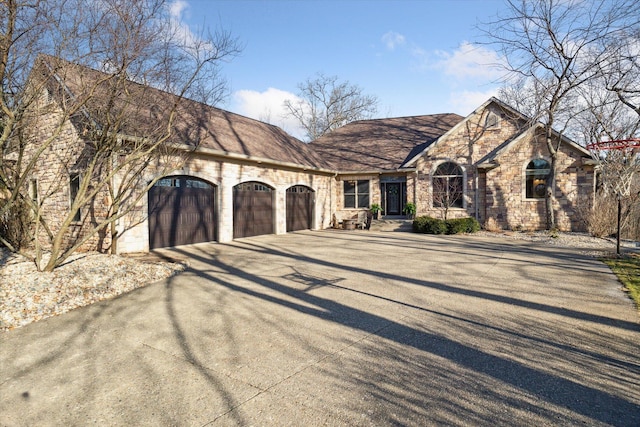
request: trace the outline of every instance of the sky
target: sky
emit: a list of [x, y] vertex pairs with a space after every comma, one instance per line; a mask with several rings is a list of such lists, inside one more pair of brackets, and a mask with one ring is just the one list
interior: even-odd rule
[[195, 34], [204, 27], [225, 29], [237, 38], [243, 48], [241, 55], [223, 65], [222, 72], [229, 82], [230, 96], [220, 107], [233, 112], [277, 125], [293, 135], [302, 138], [304, 134], [293, 118], [285, 118], [283, 104], [286, 99], [295, 99], [299, 84], [322, 73], [361, 87], [364, 93], [379, 98], [377, 118], [408, 116], [442, 113], [455, 113], [466, 116], [497, 92], [502, 71], [493, 65], [500, 62], [500, 57], [490, 46], [478, 43], [482, 36], [478, 26], [494, 19], [504, 6], [504, 0], [322, 0], [174, 0], [171, 14]]

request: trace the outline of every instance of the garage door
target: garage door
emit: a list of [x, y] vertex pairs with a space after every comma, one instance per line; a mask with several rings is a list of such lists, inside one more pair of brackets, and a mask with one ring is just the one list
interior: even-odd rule
[[197, 178], [185, 176], [173, 176], [161, 179], [151, 188], [148, 194], [149, 204], [149, 243], [150, 249], [211, 241], [216, 240], [215, 229], [215, 186]]
[[274, 233], [273, 194], [273, 189], [267, 185], [257, 182], [248, 182], [235, 185], [233, 193], [233, 210], [234, 238], [247, 237]]
[[304, 186], [294, 186], [287, 189], [286, 196], [286, 226], [287, 232], [299, 230], [312, 229], [312, 222], [314, 207], [314, 192], [311, 188]]

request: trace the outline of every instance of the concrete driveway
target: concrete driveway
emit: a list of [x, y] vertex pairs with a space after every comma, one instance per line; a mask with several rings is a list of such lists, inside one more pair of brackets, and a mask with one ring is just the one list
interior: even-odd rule
[[406, 233], [320, 231], [243, 239], [230, 244], [203, 244], [162, 251], [173, 256], [189, 258], [191, 266], [186, 272], [112, 300], [81, 309], [0, 335], [0, 424], [4, 426], [83, 425], [277, 426], [328, 425], [640, 425], [640, 316], [605, 265], [574, 250], [541, 246], [533, 243], [471, 236], [429, 236]]

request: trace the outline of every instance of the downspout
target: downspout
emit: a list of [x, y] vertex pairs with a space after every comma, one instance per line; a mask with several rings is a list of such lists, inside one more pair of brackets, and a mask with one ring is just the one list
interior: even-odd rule
[[[329, 214], [330, 214], [329, 221], [329, 228], [333, 228], [334, 225], [333, 221], [334, 215], [334, 200], [333, 195], [334, 189], [337, 193], [337, 177], [338, 173], [334, 172], [329, 190], [330, 201]], [[324, 228], [324, 223], [323, 226]]]
[[479, 205], [478, 207], [479, 199], [478, 189], [479, 187], [479, 175], [478, 177], [479, 171], [477, 164], [475, 168], [474, 187], [474, 206], [475, 218], [478, 222], [479, 220]]
[[417, 194], [418, 178], [419, 172], [416, 167], [415, 173], [415, 176], [413, 188], [413, 203], [416, 207], [416, 211], [415, 215], [417, 218], [418, 214], [417, 209], [418, 205], [417, 200]]

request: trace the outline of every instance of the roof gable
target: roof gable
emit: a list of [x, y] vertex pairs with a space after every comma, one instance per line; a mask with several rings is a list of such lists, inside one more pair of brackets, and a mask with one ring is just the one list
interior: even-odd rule
[[[538, 133], [544, 132], [545, 127], [542, 123], [538, 123], [533, 126], [526, 129], [512, 138], [506, 141], [478, 162], [479, 163], [490, 163], [499, 162], [499, 158], [507, 154], [510, 150], [524, 139], [528, 137], [533, 137]], [[591, 158], [590, 152], [586, 149], [567, 137], [562, 135], [553, 129], [552, 134], [554, 138], [561, 138], [561, 142], [580, 154], [585, 157]]]
[[455, 133], [469, 122], [473, 118], [480, 114], [492, 104], [496, 105], [500, 109], [509, 113], [509, 116], [514, 118], [515, 120], [530, 121], [527, 117], [511, 107], [494, 97], [493, 96], [467, 116], [462, 119], [454, 126], [441, 136], [434, 142], [412, 157], [407, 159], [407, 162], [402, 166], [407, 167], [413, 167], [418, 159], [422, 157], [439, 144], [446, 141], [447, 137]]
[[[514, 134], [488, 153], [488, 154], [476, 163], [481, 164], [485, 164], [495, 162], [500, 157], [509, 152], [512, 147], [520, 142], [523, 138], [535, 134], [538, 130], [546, 128], [541, 122], [531, 124], [531, 119], [493, 96], [492, 97], [484, 103], [431, 144], [427, 146], [421, 151], [407, 161], [402, 167], [412, 167], [418, 159], [426, 155], [439, 144], [446, 143], [447, 138], [457, 132], [474, 118], [481, 114], [492, 105], [507, 113], [508, 117], [522, 123], [522, 130]], [[561, 137], [563, 143], [567, 145], [584, 156], [589, 157], [590, 153], [583, 147], [564, 135], [560, 135], [557, 131], [552, 130], [553, 135], [557, 138]]]

